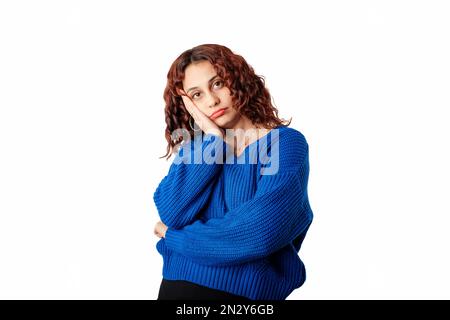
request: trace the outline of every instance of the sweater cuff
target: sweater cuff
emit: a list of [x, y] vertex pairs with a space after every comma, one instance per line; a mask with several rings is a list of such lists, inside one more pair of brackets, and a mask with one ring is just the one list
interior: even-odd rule
[[214, 163], [223, 164], [224, 147], [225, 143], [222, 137], [211, 133], [203, 135], [203, 141], [201, 150], [203, 153], [203, 161], [210, 164]]
[[181, 252], [179, 251], [183, 251], [184, 238], [183, 233], [178, 230], [172, 228], [168, 228], [166, 231], [165, 238], [165, 242], [168, 248], [171, 250]]

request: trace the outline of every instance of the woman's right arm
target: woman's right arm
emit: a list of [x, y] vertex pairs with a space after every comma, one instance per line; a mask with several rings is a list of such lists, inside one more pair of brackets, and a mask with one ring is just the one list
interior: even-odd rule
[[[153, 198], [162, 222], [169, 227], [178, 229], [193, 222], [210, 197], [215, 181], [222, 169], [223, 159], [222, 155], [224, 144], [222, 137], [211, 134], [207, 134], [203, 136], [203, 140], [196, 144], [193, 140], [183, 146], [179, 151], [169, 169], [168, 173], [159, 184], [154, 194]], [[212, 151], [214, 148], [214, 156]]]

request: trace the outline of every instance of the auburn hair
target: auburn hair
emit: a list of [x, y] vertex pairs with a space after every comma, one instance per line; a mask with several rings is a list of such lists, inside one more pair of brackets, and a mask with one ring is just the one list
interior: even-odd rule
[[206, 60], [210, 62], [219, 76], [223, 79], [225, 86], [229, 88], [234, 108], [241, 114], [250, 119], [253, 123], [268, 129], [272, 129], [279, 125], [288, 126], [293, 118], [288, 121], [278, 117], [278, 111], [271, 101], [271, 96], [265, 85], [264, 77], [256, 74], [253, 69], [242, 56], [234, 53], [227, 47], [216, 44], [203, 44], [183, 52], [172, 64], [167, 75], [167, 83], [164, 92], [166, 129], [165, 130], [165, 137], [168, 143], [166, 153], [162, 158], [170, 158], [176, 146], [182, 142], [182, 135], [173, 141], [172, 133], [177, 129], [188, 130], [192, 138], [194, 133], [189, 123], [190, 114], [184, 106], [182, 98], [178, 93], [178, 89], [183, 89], [182, 83], [184, 79], [186, 67], [192, 63]]

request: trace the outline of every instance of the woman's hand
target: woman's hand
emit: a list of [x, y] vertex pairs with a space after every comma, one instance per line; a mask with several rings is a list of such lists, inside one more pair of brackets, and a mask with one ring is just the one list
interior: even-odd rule
[[160, 221], [158, 221], [155, 226], [154, 230], [154, 234], [160, 238], [165, 238], [165, 235], [168, 228], [165, 224]]
[[179, 89], [179, 92], [183, 100], [184, 105], [193, 118], [195, 122], [201, 129], [205, 134], [213, 134], [222, 138], [224, 137], [223, 129], [220, 128], [199, 109], [190, 98], [183, 90]]

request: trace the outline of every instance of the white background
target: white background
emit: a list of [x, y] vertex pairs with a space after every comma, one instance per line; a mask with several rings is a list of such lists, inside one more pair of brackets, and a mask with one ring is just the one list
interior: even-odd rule
[[163, 93], [167, 72], [173, 60], [185, 50], [204, 43], [219, 43], [242, 55], [264, 78], [282, 118], [294, 117], [291, 126], [306, 135], [310, 148], [310, 177], [308, 191], [315, 218], [299, 254], [307, 267], [307, 281], [287, 299], [449, 299], [450, 275], [450, 238], [449, 171], [450, 6], [447, 1], [190, 1], [0, 1], [0, 299], [156, 299], [161, 279], [162, 260], [156, 250], [153, 226], [159, 219], [151, 196], [171, 163], [157, 157], [165, 154]]

